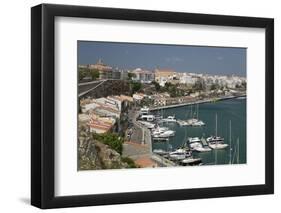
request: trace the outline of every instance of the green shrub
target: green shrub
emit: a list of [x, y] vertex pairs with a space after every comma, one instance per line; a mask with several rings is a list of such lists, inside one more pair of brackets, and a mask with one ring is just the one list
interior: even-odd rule
[[116, 151], [120, 154], [122, 154], [123, 147], [122, 145], [124, 141], [124, 138], [120, 137], [118, 134], [114, 133], [110, 133], [98, 134], [94, 133], [93, 136], [93, 138], [107, 145], [112, 149], [114, 149]]
[[129, 168], [138, 168], [138, 167], [132, 159], [128, 157], [122, 157], [122, 162], [124, 162], [128, 164]]

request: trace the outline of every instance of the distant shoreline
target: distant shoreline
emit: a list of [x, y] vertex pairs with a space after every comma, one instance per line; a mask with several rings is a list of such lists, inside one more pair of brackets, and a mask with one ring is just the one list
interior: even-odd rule
[[[150, 108], [150, 111], [155, 111], [160, 109], [164, 109], [175, 108], [185, 106], [199, 104], [214, 102], [214, 99], [204, 99], [206, 100], [201, 100], [193, 102], [184, 103], [169, 105], [165, 106], [155, 107]], [[247, 97], [246, 95], [243, 95], [239, 96], [229, 96], [217, 98], [216, 97], [215, 102], [229, 99], [233, 99], [241, 97]]]

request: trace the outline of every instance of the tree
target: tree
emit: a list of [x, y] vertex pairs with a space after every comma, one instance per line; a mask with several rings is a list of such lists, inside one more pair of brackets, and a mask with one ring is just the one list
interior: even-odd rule
[[220, 87], [218, 83], [214, 83], [212, 84], [210, 89], [212, 90], [216, 90], [220, 88]]
[[153, 86], [154, 84], [155, 89], [157, 92], [160, 91], [161, 87], [159, 83], [155, 81], [152, 81]]
[[186, 91], [185, 90], [185, 89], [180, 88], [180, 87], [177, 83], [176, 85], [169, 82], [166, 82], [164, 87], [160, 89], [164, 92], [168, 92], [171, 97], [179, 97], [184, 95]]
[[137, 92], [142, 88], [142, 84], [139, 82], [131, 82], [131, 86], [132, 90], [133, 93]]
[[91, 69], [90, 72], [90, 77], [93, 79], [91, 80], [95, 80], [99, 78], [99, 71], [96, 69]]
[[89, 73], [89, 69], [87, 68], [79, 68], [79, 80], [81, 80], [86, 77]]
[[128, 80], [133, 80], [131, 79], [136, 77], [136, 74], [134, 73], [129, 72], [128, 75]]
[[197, 91], [201, 91], [205, 89], [206, 87], [205, 83], [203, 79], [199, 79], [195, 82], [194, 86], [194, 90]]
[[169, 93], [171, 97], [177, 97], [178, 95], [178, 90], [177, 89], [174, 85], [169, 88]]

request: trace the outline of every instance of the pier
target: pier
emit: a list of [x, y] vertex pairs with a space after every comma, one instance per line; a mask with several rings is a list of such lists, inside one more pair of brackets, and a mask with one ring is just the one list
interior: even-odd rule
[[171, 161], [164, 157], [157, 154], [152, 153], [154, 154], [151, 155], [151, 159], [152, 159], [157, 162], [159, 166], [166, 167], [173, 167], [178, 166], [177, 164]]
[[205, 138], [201, 138], [201, 143], [202, 141], [203, 146], [208, 146], [208, 144]]

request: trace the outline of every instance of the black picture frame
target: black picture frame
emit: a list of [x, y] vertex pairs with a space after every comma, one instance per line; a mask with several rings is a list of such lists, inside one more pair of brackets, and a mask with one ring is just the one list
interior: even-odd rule
[[[95, 7], [42, 4], [31, 8], [31, 115], [31, 204], [37, 207], [45, 209], [50, 208], [69, 207], [99, 205], [163, 201], [188, 199], [209, 198], [269, 194], [274, 193], [274, 20], [270, 18], [245, 17], [172, 12], [138, 10]], [[105, 194], [81, 195], [55, 197], [54, 193], [55, 185], [54, 156], [55, 111], [54, 58], [55, 45], [54, 42], [54, 28], [55, 18], [60, 16], [69, 17], [94, 18], [154, 22], [228, 26], [259, 28], [264, 28], [266, 33], [265, 64], [266, 108], [265, 164], [265, 184], [259, 185], [253, 185], [209, 188], [171, 190]]]

